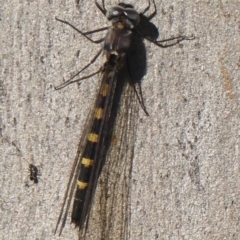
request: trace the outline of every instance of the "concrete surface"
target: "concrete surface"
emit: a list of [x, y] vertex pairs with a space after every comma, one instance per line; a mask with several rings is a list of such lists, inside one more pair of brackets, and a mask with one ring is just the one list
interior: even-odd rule
[[[142, 81], [143, 96], [150, 116], [146, 116], [140, 111], [132, 176], [130, 238], [134, 240], [172, 239], [199, 240], [226, 240], [240, 239], [240, 187], [239, 142], [240, 134], [239, 118], [240, 74], [240, 0], [224, 1], [156, 0], [158, 15], [151, 21], [159, 28], [160, 40], [181, 34], [188, 35], [194, 34], [197, 39], [166, 49], [161, 49], [146, 41], [148, 70]], [[80, 1], [77, 7], [75, 1], [1, 1], [0, 7], [1, 41], [1, 74], [0, 78], [1, 120], [0, 172], [1, 176], [0, 199], [0, 239], [8, 240], [37, 239], [77, 239], [77, 230], [67, 224], [61, 237], [54, 236], [54, 231], [74, 157], [86, 114], [93, 99], [91, 94], [96, 87], [96, 81], [90, 79], [79, 88], [75, 84], [56, 92], [53, 87], [67, 79], [89, 61], [99, 48], [81, 37], [68, 26], [55, 21], [55, 16], [67, 20], [79, 28], [86, 31], [109, 24], [96, 8], [93, 1]], [[42, 172], [37, 186], [28, 180], [28, 163], [34, 163]], [[131, 1], [140, 11], [143, 7], [146, 1]], [[86, 72], [90, 72], [101, 65], [101, 60]], [[110, 7], [113, 2], [105, 4]]]

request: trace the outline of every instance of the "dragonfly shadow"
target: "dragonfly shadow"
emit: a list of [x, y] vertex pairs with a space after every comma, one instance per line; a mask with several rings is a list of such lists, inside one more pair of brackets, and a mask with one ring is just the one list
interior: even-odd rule
[[[147, 71], [147, 58], [146, 49], [144, 41], [145, 36], [152, 40], [156, 40], [158, 38], [159, 34], [157, 27], [152, 23], [149, 20], [145, 15], [141, 15], [140, 22], [136, 30], [138, 31], [133, 31], [132, 34], [131, 45], [126, 55], [126, 60], [125, 64], [122, 68], [117, 71], [117, 83], [113, 101], [111, 116], [109, 121], [108, 132], [105, 143], [103, 154], [103, 158], [101, 170], [98, 175], [102, 175], [101, 174], [102, 169], [105, 164], [106, 156], [109, 150], [113, 143], [113, 139], [117, 136], [115, 136], [114, 127], [116, 123], [116, 118], [122, 103], [121, 98], [123, 94], [127, 94], [123, 92], [127, 81], [131, 85], [138, 86], [138, 87], [134, 94], [138, 95], [138, 102], [135, 104], [140, 104], [142, 108], [145, 108], [143, 100], [141, 86], [141, 82], [143, 78]], [[139, 31], [143, 34], [141, 35], [137, 32]]]
[[[147, 60], [146, 49], [143, 36], [153, 40], [155, 40], [158, 38], [159, 34], [157, 27], [152, 23], [150, 22], [146, 16], [142, 15], [141, 14], [140, 22], [135, 31], [133, 31], [132, 41], [131, 46], [129, 52], [127, 56], [127, 61], [129, 74], [134, 84], [139, 83], [140, 83], [147, 71]], [[142, 35], [138, 34], [138, 32], [142, 32]]]

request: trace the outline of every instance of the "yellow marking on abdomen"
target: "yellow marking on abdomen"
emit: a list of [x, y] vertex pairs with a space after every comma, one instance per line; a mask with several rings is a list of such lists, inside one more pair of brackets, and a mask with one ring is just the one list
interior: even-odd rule
[[109, 86], [109, 84], [104, 84], [104, 86], [103, 86], [101, 91], [101, 95], [105, 97], [106, 95], [107, 97]]
[[79, 198], [75, 198], [74, 200], [76, 201], [83, 202], [83, 200]]
[[110, 73], [109, 71], [108, 78], [112, 78], [114, 76], [115, 72], [113, 71], [111, 71]]
[[83, 167], [88, 167], [93, 166], [94, 161], [88, 158], [82, 158], [82, 159], [81, 163], [85, 166]]
[[88, 140], [91, 142], [96, 142], [94, 143], [98, 142], [98, 134], [92, 133], [91, 132], [88, 136]]
[[95, 112], [95, 118], [100, 119], [102, 119], [104, 111], [102, 108], [97, 108]]
[[77, 181], [77, 185], [79, 189], [85, 189], [88, 185], [88, 183], [80, 181]]

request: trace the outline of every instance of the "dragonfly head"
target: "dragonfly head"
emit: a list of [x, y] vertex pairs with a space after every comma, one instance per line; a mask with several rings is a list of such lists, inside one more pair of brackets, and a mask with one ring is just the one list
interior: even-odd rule
[[122, 22], [128, 27], [132, 29], [133, 28], [137, 26], [140, 20], [140, 17], [138, 13], [133, 7], [132, 5], [123, 3], [119, 3], [118, 5], [112, 7], [107, 11], [106, 16], [109, 21], [116, 22]]

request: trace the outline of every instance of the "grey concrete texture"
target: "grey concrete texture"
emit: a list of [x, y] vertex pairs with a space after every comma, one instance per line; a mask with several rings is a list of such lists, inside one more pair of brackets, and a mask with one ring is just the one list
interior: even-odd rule
[[[131, 219], [129, 223], [129, 239], [136, 240], [170, 239], [201, 240], [240, 239], [239, 223], [240, 209], [240, 165], [239, 161], [240, 127], [240, 110], [239, 106], [240, 82], [240, 1], [211, 0], [207, 1], [177, 0], [156, 0], [158, 15], [151, 21], [159, 28], [159, 40], [181, 35], [193, 35], [197, 38], [192, 41], [184, 41], [180, 44], [170, 48], [162, 49], [146, 41], [147, 70], [142, 80], [142, 88], [145, 104], [150, 116], [146, 116], [140, 108], [132, 171], [131, 202]], [[80, 136], [88, 110], [94, 101], [94, 93], [97, 87], [98, 75], [80, 85], [73, 84], [58, 92], [53, 88], [66, 80], [91, 60], [101, 46], [92, 44], [69, 27], [56, 21], [55, 16], [68, 21], [80, 29], [87, 31], [110, 24], [96, 8], [93, 1], [42, 1], [2, 1], [0, 7], [0, 40], [1, 44], [0, 107], [1, 140], [0, 147], [0, 240], [47, 239], [78, 239], [77, 231], [68, 221], [61, 237], [53, 235]], [[38, 185], [29, 182], [28, 163], [38, 166], [41, 172]], [[146, 6], [147, 1], [130, 1], [139, 12]], [[102, 63], [101, 57], [98, 62], [85, 71], [85, 75], [97, 70]], [[106, 9], [118, 1], [106, 1]]]

